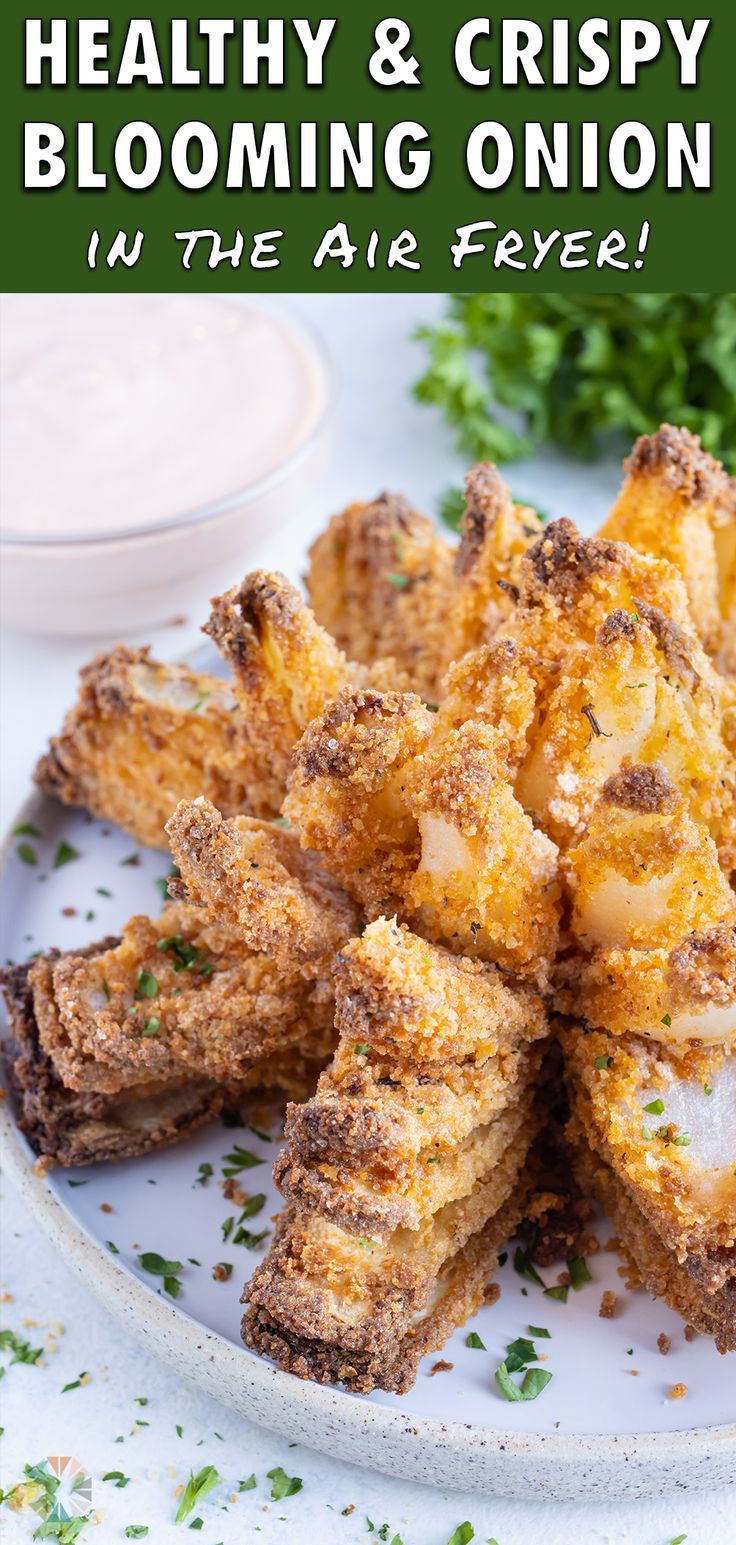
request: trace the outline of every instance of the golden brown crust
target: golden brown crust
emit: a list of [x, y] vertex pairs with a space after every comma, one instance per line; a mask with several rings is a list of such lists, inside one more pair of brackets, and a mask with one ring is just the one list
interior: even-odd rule
[[625, 465], [626, 476], [620, 495], [600, 535], [629, 543], [640, 551], [668, 560], [679, 570], [687, 587], [693, 622], [706, 648], [723, 668], [732, 639], [733, 619], [729, 620], [733, 599], [731, 561], [734, 539], [727, 529], [736, 521], [736, 503], [732, 484], [721, 465], [703, 450], [700, 440], [688, 430], [665, 424], [653, 435], [640, 437]]
[[[685, 1055], [633, 1036], [614, 1038], [600, 1031], [583, 1032], [579, 1025], [561, 1031], [572, 1111], [589, 1144], [610, 1166], [662, 1241], [681, 1263], [694, 1256], [701, 1262], [700, 1276], [715, 1290], [736, 1267], [736, 1185], [727, 1113], [732, 1112], [734, 1067], [721, 1050], [689, 1049]], [[677, 1115], [686, 1112], [687, 1126]]]
[[427, 1214], [472, 1190], [528, 1121], [542, 1056], [529, 1046], [547, 1033], [544, 1006], [526, 988], [515, 992], [490, 968], [453, 957], [382, 918], [342, 951], [338, 969], [336, 1023], [341, 1037], [334, 1058], [311, 1101], [287, 1113], [287, 1145], [276, 1166], [277, 1181], [284, 1194], [335, 1219], [350, 1231], [382, 1236], [399, 1225], [417, 1229]]
[[642, 950], [621, 948], [593, 953], [589, 960], [569, 958], [558, 965], [557, 1006], [582, 1015], [593, 1025], [604, 1025], [616, 1036], [632, 1032], [664, 1041], [698, 1040], [725, 1044], [731, 1039], [736, 1016], [736, 931], [733, 925], [724, 924], [687, 935], [680, 945]]
[[310, 725], [297, 747], [284, 810], [298, 829], [304, 846], [319, 853], [326, 866], [369, 912], [391, 911], [399, 904], [406, 874], [418, 855], [417, 824], [407, 807], [405, 789], [412, 762], [421, 754], [434, 730], [434, 717], [415, 695], [366, 691], [343, 695]]
[[550, 522], [520, 562], [519, 600], [510, 623], [501, 627], [501, 637], [508, 634], [542, 661], [562, 660], [572, 645], [591, 643], [602, 624], [615, 610], [636, 614], [635, 598], [657, 608], [687, 632], [692, 626], [684, 583], [675, 568], [668, 563], [637, 552], [631, 546], [602, 537], [585, 539], [569, 519]]
[[478, 1188], [473, 1199], [451, 1204], [422, 1232], [408, 1236], [400, 1229], [383, 1245], [358, 1240], [311, 1214], [300, 1214], [289, 1205], [280, 1216], [269, 1252], [244, 1290], [244, 1301], [251, 1303], [243, 1320], [242, 1333], [247, 1345], [273, 1358], [280, 1367], [320, 1383], [337, 1382], [363, 1394], [377, 1387], [402, 1393], [412, 1385], [421, 1356], [440, 1347], [454, 1327], [481, 1305], [501, 1247], [523, 1215], [528, 1194], [516, 1153], [502, 1160], [494, 1181]]
[[308, 587], [317, 618], [351, 656], [369, 665], [386, 656], [407, 673], [408, 685], [435, 704], [441, 699], [443, 677], [451, 662], [492, 637], [501, 620], [512, 612], [521, 557], [540, 531], [539, 519], [531, 509], [515, 505], [495, 466], [487, 462], [472, 469], [466, 480], [466, 508], [460, 525], [460, 544], [454, 552], [430, 522], [415, 513], [401, 496], [384, 494], [370, 504], [351, 506], [333, 520], [311, 548]]
[[[560, 984], [578, 1014], [619, 1034], [631, 1030], [675, 1043], [695, 1038], [730, 1045], [736, 1032], [736, 997], [733, 990], [732, 941], [736, 918], [736, 897], [719, 865], [717, 849], [704, 828], [695, 824], [659, 768], [634, 767], [616, 775], [604, 788], [584, 838], [566, 855], [571, 896], [570, 933], [579, 953], [559, 962]], [[700, 971], [693, 971], [694, 960], [701, 961]]]
[[181, 876], [170, 885], [171, 892], [199, 907], [243, 941], [247, 948], [267, 953], [273, 961], [293, 971], [295, 965], [313, 976], [329, 973], [336, 950], [355, 932], [358, 916], [355, 906], [310, 853], [301, 852], [297, 834], [276, 824], [238, 816], [226, 821], [208, 801], [200, 799], [180, 804], [167, 824], [172, 853]]
[[[55, 1164], [70, 1165], [127, 1158], [169, 1145], [184, 1138], [220, 1112], [227, 1092], [206, 1079], [129, 1089], [122, 1096], [73, 1092], [63, 1085], [51, 1060], [40, 1045], [30, 964], [2, 971], [2, 986], [9, 1014], [9, 1032], [3, 1046], [6, 1075], [16, 1103], [18, 1125], [47, 1169]], [[89, 960], [115, 943], [107, 939], [83, 952]], [[46, 962], [61, 961], [64, 957], [53, 951]]]
[[139, 915], [128, 922], [120, 942], [90, 958], [69, 953], [52, 966], [44, 957], [31, 969], [30, 978], [41, 1045], [67, 1088], [112, 1093], [133, 1085], [201, 1076], [225, 1083], [251, 1078], [254, 1066], [275, 1052], [306, 1045], [315, 1061], [332, 1050], [334, 1001], [331, 980], [305, 980], [295, 968], [289, 973], [276, 967], [266, 956], [248, 951], [236, 937], [208, 924], [202, 913], [183, 905], [168, 905], [155, 921]]
[[[606, 778], [635, 764], [661, 766], [686, 801], [693, 817], [711, 831], [727, 873], [736, 860], [736, 762], [725, 738], [725, 687], [697, 642], [656, 608], [638, 600], [635, 613], [618, 608], [606, 617], [591, 640], [575, 645], [569, 640], [556, 667], [530, 664], [538, 683], [534, 721], [527, 733], [528, 747], [517, 780], [517, 796], [559, 845], [565, 848], [583, 833]], [[556, 637], [551, 633], [548, 646], [554, 651]]]
[[96, 657], [80, 672], [80, 699], [68, 713], [61, 734], [51, 740], [49, 750], [39, 761], [34, 778], [43, 791], [67, 804], [83, 806], [99, 818], [115, 821], [146, 845], [165, 847], [164, 824], [178, 799], [205, 792], [227, 813], [245, 809], [264, 814], [273, 808], [255, 776], [248, 733], [237, 711], [237, 702], [230, 687], [219, 679], [153, 661], [147, 648], [134, 649], [121, 645]]
[[446, 644], [436, 624], [451, 579], [452, 551], [431, 522], [414, 511], [402, 496], [385, 493], [369, 503], [352, 505], [332, 519], [310, 549], [307, 587], [315, 615], [351, 658], [370, 666], [384, 657], [392, 657], [416, 690], [434, 699], [447, 659]]
[[723, 466], [703, 449], [700, 438], [685, 427], [679, 429], [664, 423], [653, 435], [640, 435], [623, 467], [629, 477], [655, 474], [664, 480], [670, 488], [684, 498], [697, 504], [712, 500], [719, 496], [723, 479]]
[[297, 748], [285, 809], [298, 828], [304, 845], [319, 852], [325, 864], [372, 914], [395, 911], [425, 935], [461, 953], [496, 962], [543, 985], [555, 947], [558, 921], [557, 850], [534, 825], [514, 797], [511, 781], [511, 743], [484, 721], [471, 721], [451, 729], [442, 713], [432, 715], [410, 694], [347, 694], [310, 727]]
[[616, 1235], [643, 1285], [654, 1297], [661, 1298], [683, 1317], [686, 1324], [705, 1334], [713, 1336], [718, 1350], [723, 1353], [736, 1350], [736, 1276], [731, 1275], [716, 1289], [702, 1283], [695, 1263], [689, 1259], [681, 1260], [664, 1243], [614, 1172], [587, 1144], [584, 1131], [577, 1120], [573, 1120], [568, 1130], [568, 1140], [574, 1161], [575, 1174], [582, 1188], [596, 1195], [616, 1229]]

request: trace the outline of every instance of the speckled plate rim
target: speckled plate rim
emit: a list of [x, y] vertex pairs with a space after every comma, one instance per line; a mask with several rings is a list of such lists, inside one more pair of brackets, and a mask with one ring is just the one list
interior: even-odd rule
[[[174, 1368], [178, 1375], [244, 1416], [289, 1438], [364, 1467], [442, 1487], [528, 1498], [530, 1484], [538, 1495], [553, 1500], [651, 1495], [653, 1487], [673, 1491], [736, 1483], [736, 1423], [667, 1433], [605, 1434], [526, 1434], [416, 1416], [371, 1403], [334, 1388], [300, 1380], [223, 1338], [162, 1298], [109, 1255], [65, 1207], [42, 1175], [35, 1173], [33, 1152], [15, 1124], [9, 1098], [0, 1103], [0, 1165], [65, 1263], [136, 1338]], [[0, 845], [0, 881], [13, 839], [13, 828], [39, 812], [44, 797], [32, 792], [18, 811]]]

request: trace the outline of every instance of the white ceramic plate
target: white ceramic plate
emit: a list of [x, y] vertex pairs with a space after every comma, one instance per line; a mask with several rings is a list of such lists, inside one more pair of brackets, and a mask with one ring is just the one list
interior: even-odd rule
[[[242, 1347], [239, 1336], [241, 1286], [257, 1262], [252, 1252], [222, 1239], [222, 1223], [235, 1211], [221, 1190], [222, 1159], [237, 1141], [264, 1161], [242, 1177], [247, 1192], [265, 1191], [270, 1201], [253, 1227], [263, 1227], [279, 1204], [269, 1176], [277, 1144], [216, 1122], [180, 1146], [154, 1156], [38, 1177], [5, 1101], [1, 1120], [4, 1162], [35, 1216], [67, 1261], [128, 1327], [189, 1379], [246, 1415], [295, 1439], [370, 1467], [442, 1485], [528, 1496], [530, 1488], [549, 1497], [650, 1494], [653, 1488], [725, 1484], [736, 1475], [736, 1383], [733, 1359], [719, 1356], [707, 1338], [685, 1342], [682, 1322], [662, 1304], [624, 1289], [615, 1254], [603, 1251], [589, 1259], [594, 1280], [560, 1304], [515, 1273], [510, 1259], [500, 1273], [501, 1298], [472, 1322], [486, 1350], [466, 1347], [467, 1328], [454, 1334], [441, 1355], [454, 1367], [430, 1378], [437, 1354], [426, 1359], [408, 1395], [360, 1397], [310, 1384], [277, 1370]], [[26, 838], [39, 858], [34, 866], [18, 857], [18, 837], [7, 838], [3, 865], [0, 958], [21, 961], [37, 950], [74, 948], [116, 931], [134, 911], [157, 911], [162, 900], [155, 882], [168, 871], [167, 855], [139, 849], [123, 833], [34, 795], [13, 823], [30, 822], [44, 835]], [[528, 1334], [529, 1324], [549, 1328], [550, 1339], [535, 1339], [554, 1378], [536, 1402], [507, 1404], [492, 1376], [512, 1338]], [[149, 1250], [183, 1262], [182, 1291], [176, 1303], [157, 1291], [160, 1282], [138, 1268], [137, 1254]], [[606, 1287], [620, 1294], [614, 1319], [599, 1318], [600, 1296]], [[53, 857], [63, 838], [81, 857], [54, 870]], [[223, 1260], [234, 1265], [230, 1281], [214, 1281], [211, 1268]], [[201, 1163], [211, 1162], [215, 1173], [205, 1186], [195, 1184]], [[689, 1392], [680, 1402], [668, 1399], [668, 1389], [681, 1380]], [[656, 1349], [661, 1331], [673, 1339], [666, 1359]], [[601, 1220], [602, 1241], [613, 1231]]]

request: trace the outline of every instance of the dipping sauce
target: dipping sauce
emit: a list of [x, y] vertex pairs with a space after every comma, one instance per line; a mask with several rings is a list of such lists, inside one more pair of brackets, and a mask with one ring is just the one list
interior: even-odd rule
[[235, 494], [275, 471], [306, 442], [324, 414], [327, 390], [324, 365], [307, 336], [275, 312], [208, 296], [19, 294], [4, 297], [1, 342], [0, 403], [3, 427], [0, 466], [0, 526], [6, 536], [53, 542], [66, 537], [81, 539], [152, 530]]

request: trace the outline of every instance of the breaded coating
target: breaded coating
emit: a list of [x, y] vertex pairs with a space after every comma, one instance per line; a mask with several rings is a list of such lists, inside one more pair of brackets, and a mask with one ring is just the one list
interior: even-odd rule
[[[73, 1165], [132, 1157], [182, 1140], [226, 1107], [237, 1107], [265, 1097], [303, 1101], [313, 1090], [334, 1038], [321, 1028], [307, 1029], [300, 1038], [265, 1039], [261, 1047], [252, 1044], [252, 1056], [234, 1059], [233, 1075], [218, 1083], [192, 1066], [168, 1067], [167, 1076], [153, 1077], [142, 1068], [140, 1079], [128, 1076], [119, 1087], [112, 1078], [110, 1088], [94, 1088], [88, 1077], [84, 1088], [66, 1086], [56, 1062], [70, 1059], [66, 1028], [54, 997], [54, 977], [68, 959], [74, 971], [86, 960], [90, 971], [116, 951], [117, 940], [107, 939], [69, 957], [52, 950], [38, 960], [0, 972], [0, 981], [8, 1009], [9, 1028], [2, 1048], [7, 1080], [16, 1102], [17, 1120], [46, 1169], [56, 1164]], [[41, 1040], [49, 1042], [50, 1054]]]
[[369, 1042], [373, 1053], [383, 1058], [408, 1059], [421, 1065], [496, 1055], [502, 1047], [536, 1039], [547, 1032], [544, 1012], [538, 996], [527, 987], [512, 984], [492, 966], [458, 956], [421, 939], [394, 919], [379, 918], [341, 949], [336, 968], [337, 1025], [348, 1044]]
[[685, 1324], [704, 1334], [713, 1336], [716, 1347], [721, 1353], [736, 1351], [736, 1276], [730, 1274], [721, 1286], [711, 1291], [702, 1283], [690, 1257], [680, 1262], [674, 1250], [668, 1249], [612, 1169], [589, 1148], [577, 1121], [573, 1119], [568, 1130], [568, 1141], [577, 1180], [583, 1189], [597, 1197], [614, 1226], [617, 1238], [631, 1261], [643, 1285], [654, 1297], [661, 1298], [683, 1318]]
[[352, 1232], [382, 1236], [398, 1226], [418, 1228], [428, 1213], [465, 1194], [490, 1171], [528, 1117], [541, 1059], [529, 1046], [547, 1034], [547, 1020], [541, 1001], [527, 989], [512, 990], [493, 968], [451, 956], [386, 919], [379, 919], [341, 952], [337, 973], [336, 1025], [340, 1035], [337, 1051], [312, 1100], [288, 1110], [287, 1145], [276, 1164], [276, 1180], [284, 1194], [333, 1218]]
[[673, 1044], [692, 1040], [706, 1044], [732, 1046], [736, 1032], [736, 926], [732, 923], [707, 927], [687, 934], [679, 944], [645, 949], [617, 948], [594, 952], [587, 961], [568, 961], [562, 968], [559, 1001], [584, 1014], [592, 1025], [604, 1025], [616, 1035], [631, 1031]]
[[513, 615], [518, 596], [524, 556], [541, 537], [544, 527], [536, 513], [528, 507], [515, 504], [494, 463], [480, 463], [471, 470], [465, 481], [466, 507], [460, 523], [460, 543], [455, 556], [453, 589], [444, 624], [450, 631], [451, 652], [446, 655], [447, 664], [492, 638], [503, 620]]
[[714, 534], [721, 615], [722, 619], [719, 644], [715, 657], [717, 668], [733, 683], [736, 679], [736, 477], [731, 477], [722, 492], [714, 513]]
[[511, 638], [490, 642], [470, 651], [450, 667], [444, 681], [434, 740], [445, 730], [459, 729], [469, 718], [486, 723], [497, 732], [499, 749], [512, 768], [517, 768], [528, 753], [528, 736], [534, 720], [536, 697], [535, 679], [522, 653]]
[[[45, 1169], [57, 1164], [72, 1165], [132, 1157], [182, 1140], [221, 1111], [227, 1092], [205, 1078], [127, 1088], [122, 1094], [79, 1093], [66, 1088], [40, 1043], [36, 1006], [38, 990], [30, 980], [31, 963], [6, 969], [2, 974], [2, 986], [8, 1008], [9, 1028], [3, 1047], [6, 1076], [16, 1103], [17, 1121]], [[89, 959], [115, 944], [109, 938], [83, 952]], [[53, 951], [47, 958], [49, 968], [64, 957]]]
[[251, 1303], [241, 1326], [246, 1344], [300, 1377], [336, 1383], [363, 1394], [377, 1387], [402, 1393], [412, 1386], [421, 1356], [440, 1347], [456, 1325], [463, 1323], [481, 1304], [501, 1246], [515, 1230], [525, 1210], [529, 1188], [521, 1178], [531, 1132], [505, 1151], [492, 1175], [467, 1198], [451, 1202], [416, 1231], [398, 1229], [381, 1242], [357, 1238], [321, 1216], [289, 1206], [281, 1213], [269, 1251], [244, 1290], [243, 1301]]
[[663, 1242], [681, 1263], [687, 1261], [703, 1286], [712, 1292], [736, 1274], [736, 1175], [734, 1171], [734, 1110], [736, 1102], [736, 1060], [720, 1049], [690, 1049], [684, 1054], [632, 1036], [615, 1038], [597, 1030], [585, 1034], [577, 1025], [561, 1031], [572, 1111], [587, 1143], [615, 1173]]
[[416, 695], [368, 691], [344, 694], [310, 725], [296, 748], [284, 811], [298, 830], [304, 846], [319, 853], [329, 871], [357, 898], [369, 915], [400, 909], [407, 878], [419, 860], [418, 825], [407, 804], [406, 786], [412, 765], [427, 747], [435, 729], [435, 717]]
[[560, 897], [557, 881], [558, 850], [545, 834], [536, 828], [513, 794], [503, 749], [490, 725], [470, 721], [444, 738], [411, 768], [410, 803], [419, 825], [421, 860], [406, 884], [406, 906], [419, 931], [459, 952], [493, 962], [545, 988], [557, 943]]
[[575, 1010], [593, 1024], [674, 1041], [695, 1038], [732, 1044], [736, 1030], [736, 999], [734, 995], [733, 930], [736, 925], [736, 897], [719, 867], [717, 850], [704, 828], [696, 826], [664, 769], [654, 764], [627, 768], [606, 781], [584, 838], [566, 855], [572, 898], [570, 930], [586, 958], [570, 961], [569, 970]]
[[407, 673], [411, 687], [432, 703], [440, 701], [444, 674], [454, 660], [492, 637], [501, 620], [513, 610], [521, 556], [540, 533], [541, 523], [533, 510], [514, 503], [495, 466], [485, 462], [472, 469], [466, 480], [466, 508], [460, 523], [460, 545], [453, 551], [428, 520], [415, 513], [401, 496], [384, 494], [369, 504], [353, 505], [334, 518], [312, 547], [307, 585], [316, 616], [352, 657], [368, 665], [388, 656]]
[[664, 424], [655, 434], [639, 437], [625, 465], [626, 477], [617, 501], [599, 536], [625, 542], [640, 551], [668, 561], [678, 569], [686, 585], [693, 622], [705, 647], [716, 657], [724, 645], [723, 627], [727, 621], [736, 626], [734, 564], [736, 560], [736, 486], [728, 478], [721, 464], [703, 450], [699, 437], [686, 429]]
[[555, 950], [558, 922], [557, 849], [532, 823], [514, 797], [509, 772], [510, 743], [484, 722], [471, 722], [450, 730], [441, 713], [434, 717], [412, 695], [364, 693], [344, 696], [310, 727], [298, 746], [284, 809], [299, 829], [304, 846], [315, 850], [371, 915], [394, 910], [421, 933], [461, 953], [498, 963], [543, 985]]
[[204, 793], [228, 814], [243, 810], [265, 815], [277, 810], [259, 782], [247, 732], [231, 687], [214, 677], [155, 662], [147, 648], [135, 649], [121, 645], [97, 656], [80, 672], [80, 696], [36, 768], [35, 779], [42, 791], [71, 805], [86, 807], [94, 816], [117, 823], [146, 846], [165, 847], [164, 825], [177, 800]]
[[206, 800], [202, 798], [178, 805], [166, 827], [180, 877], [170, 883], [170, 893], [196, 906], [241, 940], [247, 949], [266, 953], [272, 963], [287, 971], [299, 967], [305, 976], [329, 972], [335, 953], [358, 927], [357, 908], [311, 854], [301, 852], [297, 834], [277, 824], [237, 816], [227, 820]]
[[234, 590], [216, 599], [205, 631], [214, 638], [234, 672], [234, 683], [153, 661], [148, 650], [119, 647], [94, 659], [81, 673], [81, 696], [36, 769], [36, 782], [47, 793], [121, 825], [143, 843], [162, 847], [164, 824], [178, 801], [204, 795], [227, 815], [242, 813], [267, 818], [279, 813], [293, 746], [309, 722], [345, 684], [359, 685], [370, 678], [383, 687], [407, 684], [391, 660], [378, 661], [373, 670], [349, 663], [314, 618], [297, 591], [283, 576], [256, 571]]
[[332, 518], [310, 549], [307, 589], [315, 617], [351, 658], [369, 666], [386, 656], [394, 658], [398, 666], [405, 670], [415, 690], [432, 699], [447, 662], [447, 643], [436, 623], [445, 610], [452, 577], [453, 553], [432, 522], [415, 512], [402, 496], [383, 493], [370, 503], [354, 504]]
[[55, 965], [42, 956], [30, 972], [41, 1046], [67, 1088], [112, 1093], [132, 1085], [200, 1076], [224, 1083], [248, 1079], [256, 1063], [290, 1046], [306, 1045], [313, 1060], [332, 1051], [334, 1002], [331, 979], [306, 981], [295, 967], [289, 972], [277, 967], [266, 955], [251, 953], [236, 936], [211, 925], [192, 907], [170, 904], [156, 920], [141, 916], [131, 918], [120, 942], [91, 958], [67, 953]]
[[719, 848], [726, 871], [736, 866], [736, 761], [723, 736], [725, 697], [723, 683], [697, 641], [655, 607], [639, 600], [635, 613], [618, 608], [605, 619], [592, 639], [568, 652], [563, 669], [551, 678], [549, 689], [541, 695], [537, 719], [529, 736], [533, 746], [520, 771], [516, 791], [519, 798], [560, 846], [567, 847], [584, 829], [604, 781], [621, 767], [632, 763], [661, 764], [681, 794], [695, 820], [707, 828]]
[[249, 735], [253, 755], [269, 788], [270, 812], [279, 810], [294, 744], [308, 724], [348, 681], [359, 685], [360, 667], [352, 668], [334, 640], [317, 623], [302, 597], [282, 574], [259, 571], [248, 574], [241, 585], [213, 600], [211, 617], [203, 630], [211, 636], [232, 669], [235, 688]]
[[673, 565], [639, 553], [626, 544], [600, 538], [584, 538], [569, 519], [551, 522], [520, 561], [519, 596], [511, 619], [500, 627], [499, 637], [512, 637], [532, 661], [539, 661], [540, 683], [544, 685], [555, 666], [562, 667], [575, 646], [592, 644], [600, 628], [613, 612], [639, 613], [642, 605], [655, 608], [687, 634], [694, 632], [684, 582]]

